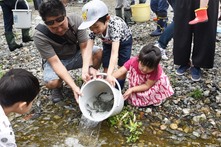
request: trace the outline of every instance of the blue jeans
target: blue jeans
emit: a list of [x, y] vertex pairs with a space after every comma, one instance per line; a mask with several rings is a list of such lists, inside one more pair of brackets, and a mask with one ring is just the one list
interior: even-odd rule
[[168, 0], [151, 0], [150, 5], [152, 11], [159, 17], [167, 17], [167, 10], [169, 6], [169, 5], [167, 1]]
[[[174, 21], [172, 21], [171, 24], [170, 24], [166, 27], [164, 31], [161, 35], [158, 41], [159, 45], [164, 49], [166, 49], [167, 46], [169, 42], [173, 37], [174, 29]], [[168, 2], [171, 6], [174, 10], [174, 8], [175, 0], [168, 0]]]
[[[123, 42], [120, 42], [119, 50], [118, 55], [118, 64], [119, 66], [123, 66], [124, 63], [130, 59], [132, 46], [132, 35], [129, 39]], [[104, 68], [108, 68], [111, 54], [112, 46], [112, 44], [107, 44], [103, 43], [103, 50], [102, 63]]]
[[172, 21], [165, 29], [163, 33], [161, 35], [158, 41], [159, 45], [164, 49], [166, 48], [169, 42], [173, 37], [174, 29], [174, 21]]
[[[16, 0], [3, 0], [5, 1], [1, 1], [0, 4], [3, 12], [4, 26], [5, 32], [12, 32], [13, 20], [13, 14], [12, 9], [16, 8], [15, 7]], [[27, 6], [25, 2], [23, 1], [19, 1], [17, 4], [17, 9], [27, 9]]]

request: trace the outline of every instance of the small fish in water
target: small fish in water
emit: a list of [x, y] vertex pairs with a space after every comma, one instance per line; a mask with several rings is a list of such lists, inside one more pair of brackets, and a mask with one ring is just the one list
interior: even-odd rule
[[94, 97], [97, 99], [92, 103], [92, 105], [91, 107], [88, 103], [87, 106], [86, 104], [87, 110], [90, 114], [91, 117], [92, 115], [92, 111], [95, 111], [97, 113], [101, 113], [106, 111], [110, 111], [112, 109], [114, 102], [114, 98], [112, 94], [105, 92], [101, 92], [98, 96]]

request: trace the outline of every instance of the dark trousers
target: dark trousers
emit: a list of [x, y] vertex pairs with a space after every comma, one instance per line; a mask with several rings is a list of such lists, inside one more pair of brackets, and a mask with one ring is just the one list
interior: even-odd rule
[[[169, 25], [168, 24], [166, 28], [165, 28], [163, 33], [161, 34], [159, 39], [158, 42], [163, 49], [167, 49], [166, 48], [169, 42], [173, 37], [174, 27], [174, 21], [172, 21]], [[174, 8], [175, 0], [168, 0], [169, 3], [174, 10]]]
[[[196, 24], [197, 25], [189, 25], [188, 22], [194, 19], [195, 15], [194, 10], [199, 8], [199, 0], [175, 0], [174, 17], [174, 47], [173, 51], [174, 57], [174, 64], [179, 65], [186, 65], [189, 61], [192, 55], [192, 61], [193, 65], [198, 67], [205, 68], [213, 68], [215, 49], [216, 34], [217, 22], [219, 0], [210, 0], [208, 10], [207, 9], [209, 21], [208, 22]], [[192, 45], [193, 42], [193, 47]]]
[[167, 10], [169, 6], [168, 2], [166, 1], [168, 0], [151, 0], [150, 5], [151, 9], [157, 16], [162, 17], [167, 17]]
[[[15, 7], [16, 0], [3, 0], [5, 1], [1, 1], [0, 4], [3, 12], [4, 26], [5, 32], [12, 32], [13, 20], [13, 14], [12, 9], [16, 8]], [[17, 4], [17, 9], [27, 9], [27, 6], [24, 1], [19, 1]]]

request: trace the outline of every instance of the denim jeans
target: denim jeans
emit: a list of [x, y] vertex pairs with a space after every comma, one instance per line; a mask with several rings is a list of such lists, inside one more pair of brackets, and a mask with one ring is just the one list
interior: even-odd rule
[[174, 21], [172, 21], [165, 29], [163, 33], [161, 35], [158, 41], [159, 45], [164, 49], [166, 48], [169, 42], [173, 37], [174, 27]]
[[167, 10], [169, 6], [168, 2], [166, 1], [168, 0], [151, 0], [150, 5], [151, 9], [157, 16], [162, 17], [167, 17]]
[[[130, 59], [132, 46], [133, 39], [132, 41], [132, 37], [131, 35], [128, 39], [128, 40], [121, 42], [120, 43], [118, 54], [118, 64], [119, 66], [123, 66], [124, 63]], [[112, 44], [107, 44], [103, 43], [103, 50], [102, 63], [104, 68], [108, 68], [111, 55], [112, 48]]]
[[[3, 12], [4, 26], [5, 32], [12, 32], [13, 20], [13, 14], [12, 9], [16, 8], [15, 7], [16, 0], [3, 0], [5, 1], [1, 1], [0, 4]], [[19, 1], [17, 4], [17, 9], [27, 9], [27, 6], [25, 2], [23, 1]]]
[[[167, 49], [166, 48], [169, 42], [173, 37], [174, 27], [174, 21], [172, 21], [171, 24], [170, 24], [166, 27], [164, 31], [161, 35], [158, 41], [158, 42], [161, 48], [162, 47], [163, 49]], [[172, 6], [170, 7], [174, 8], [175, 0], [168, 0], [168, 3]]]

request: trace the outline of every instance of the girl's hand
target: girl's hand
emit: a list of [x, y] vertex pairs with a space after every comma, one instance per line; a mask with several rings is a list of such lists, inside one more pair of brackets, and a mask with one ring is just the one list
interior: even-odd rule
[[75, 88], [71, 90], [73, 91], [76, 102], [79, 103], [79, 96], [82, 96], [82, 94], [79, 87], [75, 87]]
[[132, 88], [130, 88], [127, 90], [126, 91], [123, 95], [125, 101], [130, 95], [131, 95], [133, 91], [132, 92]]
[[115, 85], [115, 78], [113, 76], [109, 75], [107, 75], [106, 79], [110, 84], [110, 85], [114, 87]]

